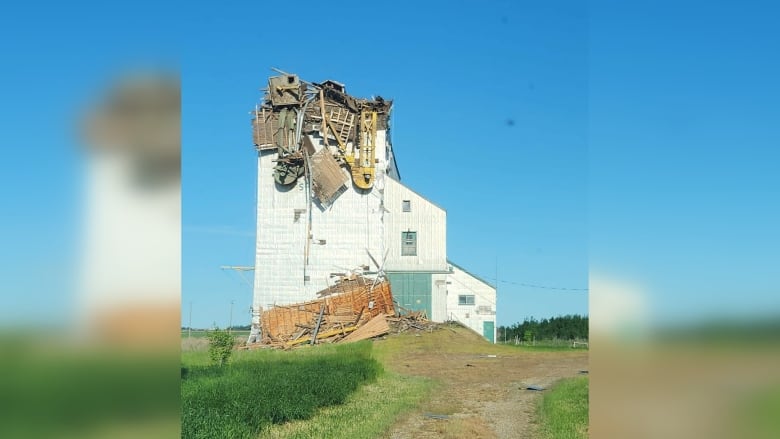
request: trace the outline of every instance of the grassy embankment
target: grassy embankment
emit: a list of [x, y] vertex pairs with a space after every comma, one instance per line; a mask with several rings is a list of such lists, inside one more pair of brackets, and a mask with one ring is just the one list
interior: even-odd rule
[[539, 432], [541, 437], [547, 439], [583, 439], [588, 437], [588, 413], [588, 396], [589, 384], [587, 376], [560, 380], [549, 392], [545, 394], [538, 407]]
[[182, 361], [187, 370], [182, 380], [182, 438], [228, 437], [235, 438], [253, 438], [261, 434], [265, 437], [334, 437], [373, 438], [385, 431], [401, 412], [415, 406], [427, 392], [430, 383], [424, 379], [404, 377], [384, 372], [382, 365], [372, 357], [370, 341], [346, 345], [327, 345], [288, 352], [262, 350], [236, 352], [229, 365], [223, 368], [208, 365], [207, 351], [183, 352]]

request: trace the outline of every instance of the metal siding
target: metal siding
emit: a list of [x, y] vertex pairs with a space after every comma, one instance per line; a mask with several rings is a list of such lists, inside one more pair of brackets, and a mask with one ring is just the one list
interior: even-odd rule
[[[379, 154], [375, 185], [370, 191], [357, 190], [350, 180], [347, 190], [336, 199], [330, 207], [322, 209], [313, 202], [311, 212], [311, 231], [312, 241], [309, 245], [309, 261], [305, 263], [309, 206], [304, 178], [300, 178], [294, 185], [280, 189], [273, 180], [273, 169], [277, 155], [276, 151], [259, 151], [258, 158], [257, 224], [254, 295], [253, 302], [255, 320], [260, 317], [256, 310], [276, 304], [284, 304], [313, 299], [316, 292], [328, 287], [332, 280], [331, 273], [342, 273], [363, 266], [376, 270], [368, 252], [381, 264], [385, 253], [383, 211], [382, 204], [385, 176], [386, 156]], [[377, 131], [377, 151], [385, 151], [385, 131]], [[322, 146], [321, 138], [311, 137], [312, 142], [319, 150]], [[296, 210], [301, 212], [296, 222], [294, 218]], [[309, 277], [310, 281], [304, 282], [304, 275]]]
[[395, 300], [400, 306], [413, 311], [420, 311], [425, 310], [430, 319], [433, 311], [432, 306], [432, 273], [417, 273], [403, 272], [401, 273], [388, 273], [388, 277], [390, 281], [393, 294]]
[[[384, 194], [385, 224], [385, 239], [387, 243], [388, 255], [386, 269], [396, 271], [447, 271], [446, 244], [446, 212], [397, 181], [387, 178]], [[417, 256], [401, 256], [402, 240], [402, 234], [406, 231], [417, 231]], [[410, 200], [411, 212], [403, 212], [403, 200]]]
[[[484, 336], [484, 322], [495, 322], [496, 290], [458, 267], [452, 266], [452, 272], [447, 277], [448, 282], [447, 289], [447, 314], [449, 319], [456, 320]], [[475, 295], [475, 305], [459, 305], [458, 295]], [[478, 313], [479, 306], [486, 306], [492, 309], [494, 313]]]

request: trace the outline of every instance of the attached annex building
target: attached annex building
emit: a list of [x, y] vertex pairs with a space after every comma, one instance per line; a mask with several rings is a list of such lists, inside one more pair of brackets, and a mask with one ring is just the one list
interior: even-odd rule
[[252, 122], [254, 143], [258, 153], [257, 226], [252, 331], [258, 330], [261, 309], [315, 299], [317, 293], [352, 273], [368, 276], [384, 273], [390, 281], [394, 298], [399, 306], [412, 311], [424, 310], [432, 321], [457, 320], [494, 343], [496, 335], [495, 320], [496, 291], [493, 286], [448, 260], [446, 250], [446, 211], [401, 183], [390, 137], [390, 116], [392, 102], [381, 98], [361, 99], [348, 95], [343, 84], [333, 81], [310, 84], [291, 74], [270, 77], [264, 101], [253, 112]]

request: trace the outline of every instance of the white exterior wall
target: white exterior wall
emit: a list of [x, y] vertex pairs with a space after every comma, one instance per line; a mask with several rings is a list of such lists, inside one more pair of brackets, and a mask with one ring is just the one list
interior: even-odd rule
[[[427, 200], [398, 181], [388, 178], [386, 182], [384, 194], [385, 222], [385, 238], [387, 245], [388, 256], [385, 265], [385, 271], [413, 271], [444, 272], [448, 271], [446, 251], [446, 211]], [[402, 234], [406, 231], [417, 231], [417, 256], [401, 256]], [[403, 212], [402, 203], [405, 199], [410, 201], [410, 212]]]
[[[495, 322], [496, 298], [496, 289], [456, 266], [451, 264], [452, 273], [447, 276], [447, 309], [449, 319], [462, 323], [483, 336], [483, 321], [494, 321], [494, 340], [496, 340], [497, 326]], [[459, 305], [459, 295], [475, 295], [475, 305]], [[489, 312], [479, 311], [481, 307], [489, 307]]]
[[[282, 305], [315, 299], [317, 292], [331, 285], [339, 274], [366, 267], [372, 272], [378, 271], [368, 252], [388, 272], [418, 272], [431, 273], [431, 321], [457, 320], [482, 335], [484, 321], [495, 321], [496, 292], [494, 288], [447, 261], [446, 244], [446, 211], [427, 200], [386, 173], [389, 165], [391, 175], [397, 176], [385, 130], [377, 132], [376, 180], [370, 192], [355, 188], [349, 178], [346, 191], [339, 195], [327, 209], [323, 209], [314, 201], [309, 205], [307, 180], [303, 176], [293, 185], [284, 187], [276, 184], [272, 175], [277, 153], [274, 149], [258, 152], [257, 231], [253, 310], [253, 324], [259, 324], [260, 311], [275, 304]], [[417, 231], [417, 256], [401, 256], [403, 231]], [[462, 294], [475, 295], [475, 305], [458, 305], [458, 297]], [[320, 137], [310, 137], [317, 151], [323, 147]], [[410, 200], [410, 212], [403, 212], [403, 200]], [[489, 307], [490, 312], [478, 312], [479, 307]]]
[[[259, 317], [259, 310], [275, 304], [288, 304], [316, 298], [316, 292], [328, 287], [336, 276], [332, 273], [344, 273], [365, 266], [371, 271], [378, 270], [370, 259], [368, 252], [381, 264], [384, 253], [382, 194], [385, 181], [386, 154], [377, 154], [376, 179], [370, 192], [355, 188], [350, 180], [346, 183], [347, 189], [324, 211], [316, 202], [308, 203], [306, 180], [303, 176], [292, 186], [278, 186], [273, 179], [273, 170], [277, 156], [276, 150], [259, 152], [258, 170], [257, 233], [253, 307], [255, 319]], [[385, 130], [377, 131], [377, 153], [386, 151]], [[311, 217], [311, 241], [308, 246], [308, 265], [305, 260], [310, 213]], [[316, 149], [322, 148], [321, 138], [312, 137]], [[296, 210], [300, 213], [296, 221]]]
[[432, 302], [431, 300], [432, 315], [428, 317], [433, 321], [438, 322], [443, 322], [448, 320], [447, 305], [447, 280], [448, 274], [444, 273], [432, 274]]

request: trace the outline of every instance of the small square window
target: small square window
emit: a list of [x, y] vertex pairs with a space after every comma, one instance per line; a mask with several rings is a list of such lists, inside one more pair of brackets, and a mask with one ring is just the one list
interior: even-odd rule
[[458, 300], [459, 298], [459, 305], [472, 305], [472, 307], [475, 303], [475, 296], [473, 295], [459, 295]]
[[403, 200], [402, 203], [402, 211], [405, 212], [410, 212], [411, 210], [411, 205], [410, 200]]
[[402, 241], [401, 256], [417, 256], [416, 233], [417, 232], [407, 231], [402, 233]]

